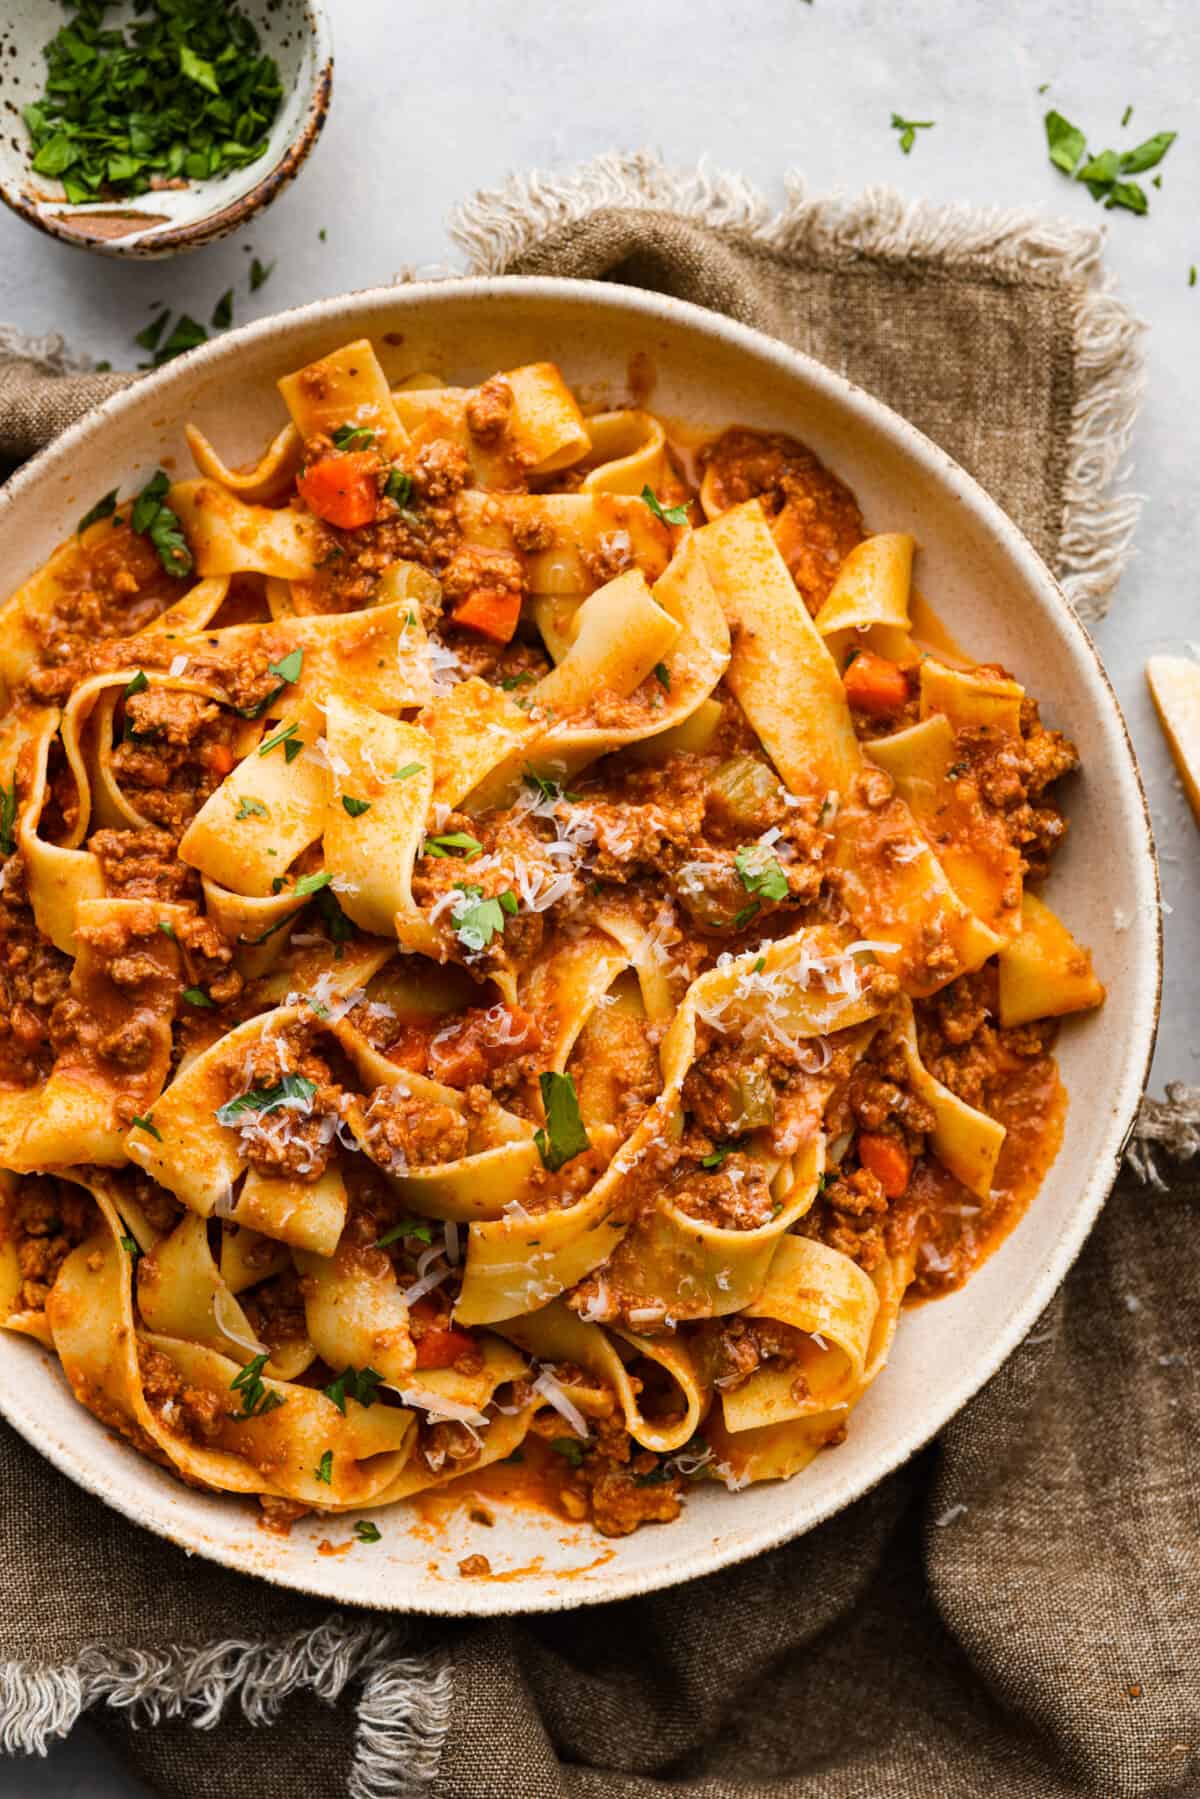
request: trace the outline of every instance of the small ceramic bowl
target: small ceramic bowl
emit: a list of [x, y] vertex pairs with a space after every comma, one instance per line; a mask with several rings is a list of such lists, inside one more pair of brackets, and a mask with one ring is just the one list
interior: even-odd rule
[[[0, 101], [10, 124], [0, 142], [0, 198], [24, 220], [65, 242], [111, 255], [154, 259], [203, 246], [239, 228], [269, 204], [295, 176], [320, 133], [330, 104], [333, 63], [331, 30], [324, 0], [239, 0], [241, 10], [254, 22], [264, 49], [278, 64], [284, 97], [263, 156], [246, 167], [181, 188], [151, 192], [130, 200], [74, 205], [67, 202], [60, 183], [32, 172], [29, 136], [19, 116], [22, 108], [37, 99], [45, 85], [44, 46], [68, 19], [59, 0], [7, 0], [0, 12]], [[134, 15], [123, 8], [107, 22], [117, 26]]]

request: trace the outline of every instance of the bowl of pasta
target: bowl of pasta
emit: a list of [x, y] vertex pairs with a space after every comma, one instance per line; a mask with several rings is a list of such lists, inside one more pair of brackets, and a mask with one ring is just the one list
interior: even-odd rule
[[1159, 980], [1159, 896], [1143, 793], [1118, 707], [1090, 643], [1034, 549], [955, 463], [880, 403], [783, 345], [683, 303], [605, 284], [466, 279], [332, 299], [234, 332], [115, 396], [20, 472], [0, 496], [0, 851], [0, 1411], [62, 1471], [140, 1523], [225, 1565], [350, 1603], [453, 1613], [542, 1609], [610, 1599], [704, 1573], [789, 1539], [849, 1503], [931, 1437], [1019, 1343], [1064, 1276], [1115, 1176], [1152, 1051]]

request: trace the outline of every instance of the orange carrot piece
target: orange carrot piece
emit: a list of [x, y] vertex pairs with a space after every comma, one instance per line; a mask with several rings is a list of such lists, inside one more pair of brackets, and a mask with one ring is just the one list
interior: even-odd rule
[[878, 1179], [887, 1198], [898, 1199], [907, 1189], [912, 1173], [912, 1158], [903, 1144], [893, 1137], [874, 1133], [860, 1133], [858, 1140], [858, 1152], [860, 1164]]
[[303, 471], [297, 481], [298, 492], [312, 513], [338, 528], [355, 529], [374, 521], [379, 504], [375, 477], [378, 461], [372, 452], [350, 451], [326, 455]]
[[868, 650], [862, 650], [849, 664], [843, 674], [844, 687], [851, 706], [873, 715], [883, 715], [901, 710], [908, 698], [908, 683], [904, 671], [895, 663]]
[[510, 642], [516, 630], [521, 608], [521, 597], [519, 592], [483, 588], [473, 590], [456, 606], [451, 615], [454, 624], [473, 631], [494, 642], [504, 644]]

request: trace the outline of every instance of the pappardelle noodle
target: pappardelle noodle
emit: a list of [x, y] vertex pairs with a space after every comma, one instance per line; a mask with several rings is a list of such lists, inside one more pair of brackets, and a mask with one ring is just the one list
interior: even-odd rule
[[198, 476], [106, 495], [5, 607], [0, 632], [0, 1199], [0, 1320], [54, 1351], [78, 1401], [191, 1484], [256, 1497], [277, 1529], [304, 1513], [379, 1508], [513, 1458], [527, 1461], [558, 1510], [612, 1535], [676, 1515], [690, 1487], [788, 1477], [845, 1435], [848, 1416], [885, 1364], [903, 1299], [959, 1285], [1029, 1200], [1058, 1146], [1064, 1101], [1050, 1052], [1055, 1019], [1103, 1000], [1088, 956], [1038, 894], [1066, 825], [1048, 790], [1078, 759], [1009, 672], [955, 652], [912, 589], [913, 539], [867, 532], [852, 493], [797, 440], [737, 426], [688, 449], [648, 410], [584, 413], [554, 364], [519, 366], [467, 389], [392, 367], [360, 340], [279, 382], [289, 418], [254, 467], [228, 467], [220, 443], [187, 429]]

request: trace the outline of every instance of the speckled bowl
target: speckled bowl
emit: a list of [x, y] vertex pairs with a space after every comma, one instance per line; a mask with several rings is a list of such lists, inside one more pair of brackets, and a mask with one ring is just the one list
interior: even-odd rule
[[[1113, 1182], [1147, 1072], [1159, 1003], [1160, 925], [1156, 867], [1144, 796], [1122, 716], [1094, 649], [1045, 566], [1009, 520], [954, 462], [901, 418], [830, 370], [738, 324], [675, 300], [605, 283], [500, 279], [388, 288], [325, 301], [233, 331], [114, 396], [21, 471], [0, 494], [0, 591], [10, 592], [115, 482], [131, 490], [157, 465], [189, 467], [182, 425], [193, 418], [233, 464], [254, 457], [284, 418], [275, 379], [355, 336], [373, 337], [392, 377], [423, 368], [472, 383], [498, 368], [554, 358], [591, 403], [618, 403], [627, 395], [632, 358], [641, 381], [654, 374], [652, 405], [666, 416], [711, 430], [733, 421], [795, 432], [855, 488], [870, 528], [911, 530], [920, 542], [919, 585], [963, 643], [1029, 679], [1048, 719], [1078, 740], [1084, 765], [1065, 797], [1073, 825], [1052, 883], [1054, 903], [1093, 952], [1110, 997], [1103, 1012], [1065, 1022], [1058, 1053], [1070, 1100], [1062, 1150], [1030, 1212], [961, 1292], [903, 1315], [890, 1362], [852, 1417], [848, 1438], [789, 1483], [694, 1491], [680, 1520], [615, 1541], [546, 1514], [499, 1504], [492, 1529], [459, 1510], [431, 1517], [401, 1505], [377, 1513], [381, 1542], [353, 1544], [347, 1520], [305, 1518], [284, 1539], [261, 1531], [249, 1502], [190, 1490], [115, 1438], [72, 1399], [53, 1359], [27, 1339], [0, 1333], [0, 1411], [59, 1469], [131, 1518], [195, 1552], [271, 1581], [363, 1606], [459, 1614], [560, 1608], [626, 1596], [707, 1573], [795, 1537], [858, 1497], [927, 1442], [998, 1368], [1039, 1316], [1072, 1263]], [[485, 1552], [496, 1579], [460, 1578], [459, 1559]], [[351, 1546], [337, 1555], [318, 1551], [323, 1538]]]
[[[113, 256], [155, 259], [203, 246], [239, 228], [268, 206], [295, 176], [319, 136], [330, 104], [333, 66], [331, 30], [324, 0], [239, 0], [240, 8], [256, 24], [263, 47], [278, 62], [284, 98], [263, 157], [247, 167], [179, 189], [149, 193], [127, 201], [72, 205], [65, 201], [61, 184], [31, 171], [29, 137], [19, 113], [43, 91], [45, 76], [44, 46], [69, 16], [58, 0], [5, 0], [0, 10], [0, 100], [6, 119], [0, 139], [0, 197], [22, 219], [62, 241]], [[112, 11], [113, 25], [133, 16], [131, 8]]]

